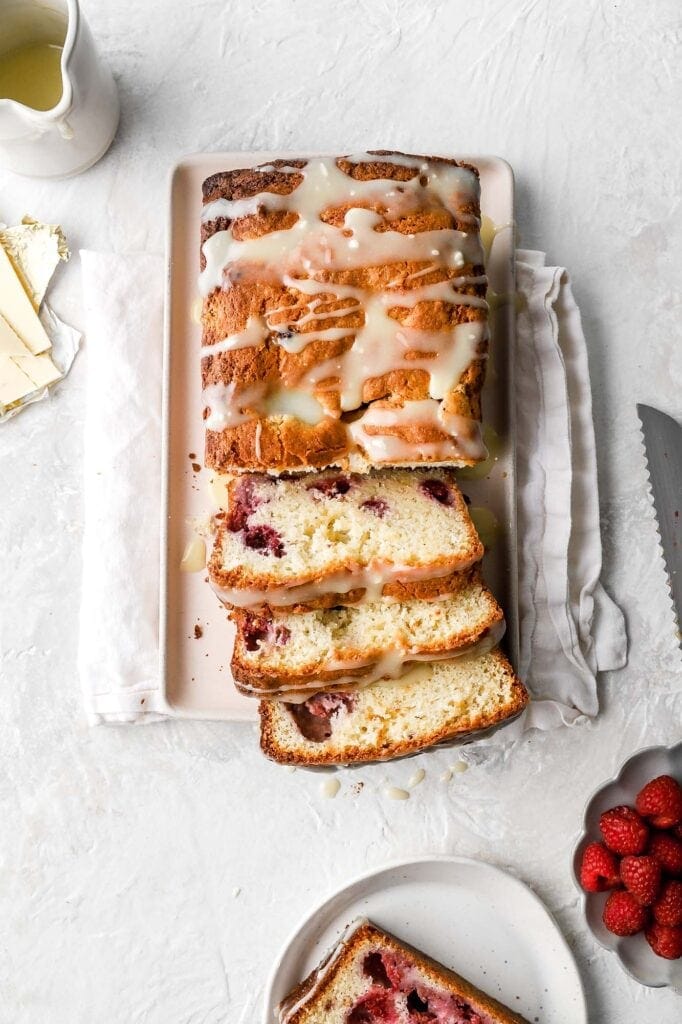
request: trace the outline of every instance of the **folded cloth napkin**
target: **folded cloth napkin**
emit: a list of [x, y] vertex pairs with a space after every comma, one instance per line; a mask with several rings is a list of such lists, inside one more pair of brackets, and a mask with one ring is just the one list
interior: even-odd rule
[[90, 723], [156, 720], [163, 706], [159, 659], [160, 514], [161, 503], [161, 406], [164, 272], [162, 256], [142, 254], [131, 256], [80, 251], [87, 340], [87, 389], [84, 442], [85, 516], [79, 650], [79, 670]]
[[[165, 710], [159, 670], [159, 591], [162, 316], [164, 267], [161, 256], [85, 252], [81, 252], [85, 309], [88, 382], [85, 427], [85, 524], [79, 666], [88, 718], [92, 722], [149, 722], [163, 717]], [[623, 616], [599, 584], [601, 561], [595, 449], [585, 341], [566, 271], [545, 266], [544, 253], [517, 252], [517, 286], [523, 300], [517, 326], [517, 415], [521, 654], [519, 670], [536, 699], [518, 727], [549, 728], [598, 713], [596, 671], [622, 667], [627, 652]]]
[[601, 553], [596, 456], [586, 344], [567, 272], [562, 268], [545, 266], [545, 253], [522, 250], [516, 252], [517, 288], [522, 303], [517, 318], [515, 363], [519, 561], [520, 674], [535, 697], [527, 712], [524, 725], [544, 728], [573, 723], [598, 711], [595, 672], [620, 668], [626, 663], [627, 645], [624, 616], [600, 585]]

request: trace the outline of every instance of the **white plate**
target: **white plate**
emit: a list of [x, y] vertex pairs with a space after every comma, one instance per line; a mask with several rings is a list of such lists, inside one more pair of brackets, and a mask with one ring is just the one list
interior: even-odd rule
[[[205, 153], [184, 158], [172, 171], [170, 189], [164, 371], [164, 482], [165, 508], [161, 576], [161, 675], [167, 713], [190, 717], [248, 721], [257, 719], [257, 701], [241, 696], [232, 684], [230, 664], [234, 633], [225, 611], [204, 579], [205, 573], [184, 574], [178, 570], [183, 551], [193, 534], [190, 517], [205, 518], [211, 507], [206, 486], [209, 474], [206, 470], [194, 471], [191, 463], [203, 463], [204, 437], [200, 383], [200, 327], [191, 314], [198, 294], [199, 242], [203, 179], [221, 170], [254, 165], [279, 157], [292, 158], [296, 153]], [[483, 395], [484, 419], [502, 438], [497, 461], [486, 479], [461, 483], [474, 504], [489, 508], [502, 526], [500, 539], [485, 561], [486, 578], [506, 611], [507, 626], [506, 646], [514, 662], [517, 654], [516, 531], [513, 424], [512, 419], [513, 367], [510, 355], [514, 324], [513, 174], [507, 162], [493, 157], [470, 157], [481, 173], [481, 209], [495, 224], [508, 226], [496, 236], [488, 263], [488, 274], [492, 290], [507, 298], [496, 310], [488, 373]]]
[[540, 1020], [544, 1024], [587, 1024], [586, 1004], [578, 970], [570, 950], [559, 929], [537, 896], [516, 878], [487, 863], [458, 857], [431, 857], [391, 865], [357, 879], [322, 904], [295, 931], [275, 965], [266, 992], [262, 1018], [263, 1024], [273, 1024], [276, 1005], [314, 968], [354, 918], [365, 917], [446, 965], [532, 1022]]
[[584, 812], [583, 832], [574, 852], [573, 863], [574, 881], [580, 893], [587, 923], [593, 935], [602, 947], [614, 953], [627, 973], [646, 987], [670, 987], [682, 996], [682, 959], [672, 961], [656, 956], [651, 949], [642, 933], [632, 937], [618, 937], [607, 930], [602, 920], [603, 908], [609, 893], [585, 893], [579, 882], [580, 865], [585, 847], [590, 843], [601, 841], [599, 819], [603, 812], [619, 805], [634, 806], [637, 794], [647, 782], [663, 774], [671, 775], [682, 782], [682, 742], [670, 747], [654, 747], [642, 749], [628, 759], [622, 766], [616, 777], [604, 783], [591, 797]]

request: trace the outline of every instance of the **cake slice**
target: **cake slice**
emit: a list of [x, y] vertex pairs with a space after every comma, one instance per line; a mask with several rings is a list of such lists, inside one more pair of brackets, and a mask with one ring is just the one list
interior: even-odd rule
[[276, 160], [257, 167], [226, 170], [204, 181], [199, 285], [203, 297], [201, 366], [207, 466], [220, 472], [262, 471], [281, 472], [331, 466], [363, 471], [373, 465], [449, 464], [470, 466], [486, 456], [480, 433], [480, 398], [488, 346], [488, 312], [480, 228], [480, 188], [477, 168], [449, 159], [378, 151], [340, 157]]
[[528, 693], [500, 649], [488, 653], [413, 666], [399, 680], [378, 682], [355, 692], [320, 692], [301, 704], [268, 699], [260, 702], [261, 748], [268, 757], [282, 764], [314, 766], [378, 761], [396, 758], [500, 724], [518, 715], [528, 703]]
[[467, 575], [466, 582], [455, 595], [439, 600], [409, 600], [401, 603], [385, 598], [355, 606], [296, 613], [235, 609], [231, 615], [237, 627], [232, 664], [232, 673], [238, 689], [247, 696], [286, 697], [288, 692], [318, 690], [323, 686], [365, 686], [381, 678], [400, 676], [409, 662], [442, 659], [492, 648], [503, 636], [504, 622], [502, 609], [481, 579], [476, 566]]
[[277, 1010], [278, 1024], [528, 1024], [527, 1020], [482, 991], [453, 971], [367, 921], [355, 921], [324, 961], [282, 1001]]
[[228, 485], [228, 511], [217, 515], [220, 523], [208, 567], [210, 580], [221, 600], [236, 607], [274, 606], [327, 607], [390, 596], [400, 600], [435, 597], [451, 593], [462, 585], [461, 574], [482, 558], [483, 549], [451, 469], [394, 470], [377, 473], [348, 475], [320, 473], [280, 479], [256, 474], [237, 477]]

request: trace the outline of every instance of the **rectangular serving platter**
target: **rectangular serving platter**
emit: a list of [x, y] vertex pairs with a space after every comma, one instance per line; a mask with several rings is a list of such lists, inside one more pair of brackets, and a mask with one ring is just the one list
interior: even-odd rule
[[[168, 715], [230, 721], [256, 721], [257, 701], [241, 696], [233, 686], [230, 667], [234, 628], [206, 580], [206, 572], [187, 573], [179, 570], [183, 552], [194, 535], [193, 522], [205, 520], [212, 507], [208, 489], [210, 472], [203, 468], [204, 437], [200, 380], [201, 332], [197, 317], [200, 229], [203, 179], [219, 171], [251, 166], [280, 158], [292, 159], [302, 154], [288, 152], [226, 153], [188, 155], [171, 172], [167, 240], [168, 261], [164, 350], [163, 408], [163, 470], [161, 568], [160, 651], [164, 709]], [[515, 663], [518, 649], [517, 571], [513, 351], [515, 317], [514, 234], [514, 186], [511, 166], [497, 157], [457, 157], [475, 165], [480, 172], [482, 212], [497, 228], [487, 265], [490, 287], [496, 296], [491, 309], [492, 340], [483, 397], [483, 420], [497, 433], [496, 460], [489, 474], [481, 479], [460, 481], [473, 506], [488, 508], [500, 525], [499, 537], [484, 559], [484, 576], [505, 609], [507, 631], [504, 646]]]

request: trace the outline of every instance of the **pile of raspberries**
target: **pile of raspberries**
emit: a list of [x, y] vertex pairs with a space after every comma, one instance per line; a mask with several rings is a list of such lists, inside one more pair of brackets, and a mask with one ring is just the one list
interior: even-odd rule
[[623, 804], [606, 811], [600, 816], [600, 829], [603, 841], [590, 843], [584, 851], [580, 869], [580, 884], [589, 893], [611, 890], [603, 911], [603, 921], [609, 931], [618, 936], [630, 936], [644, 931], [647, 942], [657, 956], [672, 960], [682, 957], [682, 785], [669, 775], [662, 775], [649, 782], [637, 795], [634, 809]]

